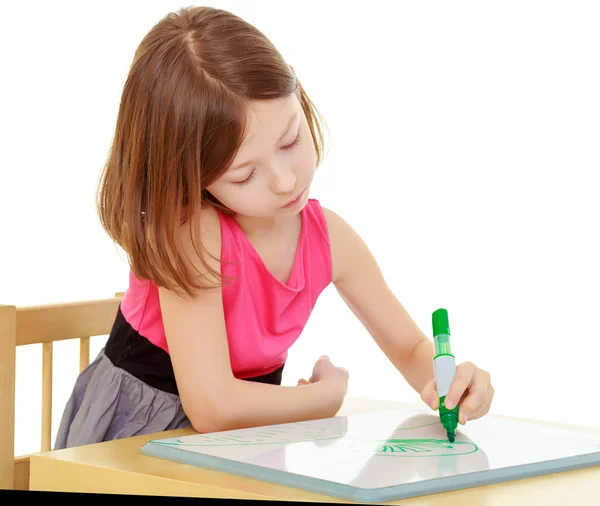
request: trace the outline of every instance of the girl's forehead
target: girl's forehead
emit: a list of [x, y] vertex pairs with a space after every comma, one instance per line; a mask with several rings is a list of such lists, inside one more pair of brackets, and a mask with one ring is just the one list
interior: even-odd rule
[[282, 98], [266, 100], [256, 100], [249, 102], [246, 108], [246, 122], [243, 141], [241, 147], [249, 147], [256, 142], [261, 143], [270, 138], [274, 143], [283, 135], [285, 135], [288, 129], [295, 124], [300, 115], [301, 109], [295, 96]]

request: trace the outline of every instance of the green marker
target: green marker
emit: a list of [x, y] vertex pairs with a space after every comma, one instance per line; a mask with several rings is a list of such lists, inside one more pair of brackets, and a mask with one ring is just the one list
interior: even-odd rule
[[448, 314], [445, 309], [441, 308], [432, 313], [432, 321], [435, 351], [434, 362], [434, 370], [437, 392], [440, 398], [439, 414], [442, 425], [446, 431], [450, 442], [454, 442], [456, 435], [456, 430], [458, 423], [458, 404], [451, 411], [444, 406], [445, 397], [449, 390], [455, 375], [456, 368], [455, 359], [452, 353], [450, 343], [450, 331], [448, 319]]

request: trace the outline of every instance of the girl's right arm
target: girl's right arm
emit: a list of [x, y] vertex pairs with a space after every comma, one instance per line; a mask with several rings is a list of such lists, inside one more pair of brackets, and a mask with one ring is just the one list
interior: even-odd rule
[[[347, 376], [334, 370], [318, 381], [302, 386], [280, 386], [236, 379], [231, 369], [221, 293], [220, 287], [203, 291], [193, 298], [183, 298], [174, 292], [159, 288], [161, 309], [168, 346], [183, 407], [195, 430], [202, 433], [323, 418], [334, 416], [342, 405], [347, 386]], [[212, 253], [220, 251], [220, 229], [216, 212], [212, 210], [203, 211], [201, 240]]]

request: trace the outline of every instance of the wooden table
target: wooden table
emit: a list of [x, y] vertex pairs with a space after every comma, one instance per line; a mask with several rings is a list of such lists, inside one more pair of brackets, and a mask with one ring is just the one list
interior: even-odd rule
[[[346, 502], [339, 499], [304, 491], [145, 456], [139, 452], [140, 447], [150, 439], [182, 436], [193, 433], [190, 428], [38, 454], [31, 457], [30, 490], [130, 494], [146, 495], [301, 501], [312, 502]], [[450, 505], [505, 506], [510, 504], [577, 505], [600, 505], [600, 467], [586, 469], [413, 498], [390, 503], [408, 506], [445, 506]], [[346, 401], [339, 415], [385, 410], [408, 406], [403, 403], [359, 398]], [[586, 429], [593, 433], [600, 433], [600, 429]]]

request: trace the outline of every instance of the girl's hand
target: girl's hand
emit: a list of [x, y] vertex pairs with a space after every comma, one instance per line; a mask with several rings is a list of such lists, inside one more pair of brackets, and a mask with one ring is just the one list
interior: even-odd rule
[[312, 375], [308, 380], [304, 379], [300, 379], [298, 382], [298, 386], [314, 383], [321, 381], [329, 381], [338, 384], [342, 398], [346, 395], [347, 391], [349, 375], [347, 370], [341, 367], [337, 367], [333, 365], [328, 356], [325, 355], [320, 357], [313, 368]]
[[[459, 423], [465, 425], [468, 420], [474, 420], [482, 417], [488, 412], [494, 395], [494, 390], [490, 380], [490, 374], [471, 363], [467, 362], [457, 365], [455, 376], [445, 400], [445, 406], [449, 409], [453, 409], [459, 403]], [[422, 400], [434, 410], [439, 409], [439, 397], [437, 393], [435, 380], [430, 380], [423, 389], [421, 393]]]

